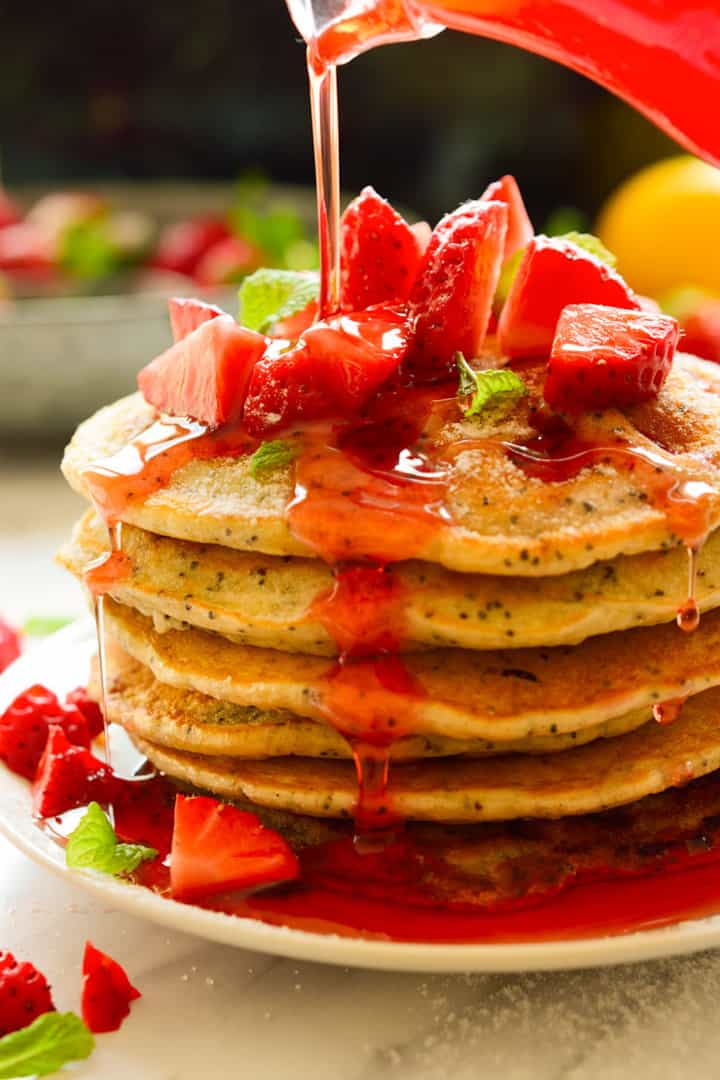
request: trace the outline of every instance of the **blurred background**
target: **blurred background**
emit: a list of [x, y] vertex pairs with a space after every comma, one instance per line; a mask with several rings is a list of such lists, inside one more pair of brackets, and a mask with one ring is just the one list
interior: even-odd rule
[[[134, 374], [169, 342], [164, 295], [202, 293], [236, 310], [237, 281], [261, 263], [307, 268], [315, 263], [313, 173], [304, 54], [282, 1], [206, 0], [200, 5], [182, 0], [77, 0], [51, 12], [19, 0], [0, 0], [0, 502], [5, 518], [29, 537], [38, 523], [66, 517], [65, 502], [53, 517], [53, 503], [68, 498], [54, 472], [60, 449], [78, 420], [102, 403], [134, 388]], [[342, 180], [348, 196], [368, 182], [409, 213], [432, 221], [506, 171], [516, 175], [538, 232], [595, 228], [599, 210], [614, 190], [644, 166], [679, 153], [678, 148], [634, 111], [595, 85], [559, 66], [505, 45], [446, 32], [428, 42], [376, 49], [341, 70]], [[664, 295], [682, 285], [687, 311], [720, 290], [720, 265], [705, 209], [687, 175], [697, 164], [685, 158], [677, 171], [655, 173], [624, 196], [602, 238], [620, 246], [620, 267], [638, 290]], [[683, 238], [686, 259], [668, 243], [668, 205], [688, 210], [671, 235]], [[720, 243], [720, 181], [705, 165], [703, 189], [714, 186], [714, 226]], [[651, 268], [677, 266], [673, 281], [653, 279]], [[720, 360], [720, 313], [714, 300], [715, 346]], [[655, 217], [642, 222], [638, 209], [653, 204]]]

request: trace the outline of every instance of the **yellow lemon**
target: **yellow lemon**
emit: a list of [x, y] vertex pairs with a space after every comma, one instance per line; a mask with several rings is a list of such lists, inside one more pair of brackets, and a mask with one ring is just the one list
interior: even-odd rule
[[642, 170], [619, 187], [601, 211], [597, 228], [599, 236], [618, 259], [618, 269], [637, 292], [653, 296], [679, 285], [694, 284], [720, 293], [720, 170], [690, 156], [678, 156], [661, 161]]

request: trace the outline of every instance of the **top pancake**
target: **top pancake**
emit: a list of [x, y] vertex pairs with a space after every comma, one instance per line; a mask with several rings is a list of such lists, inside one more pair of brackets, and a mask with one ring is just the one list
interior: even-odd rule
[[[549, 482], [528, 475], [508, 456], [501, 442], [523, 443], [535, 437], [527, 411], [537, 403], [545, 365], [539, 363], [521, 369], [531, 393], [502, 421], [475, 420], [446, 423], [433, 436], [438, 452], [448, 460], [448, 483], [444, 501], [444, 518], [415, 557], [463, 572], [532, 576], [567, 573], [603, 559], [673, 546], [679, 542], [641, 471], [603, 462], [585, 467], [571, 478]], [[142, 502], [128, 504], [122, 519], [146, 530], [180, 539], [281, 555], [315, 555], [289, 528], [285, 512], [294, 495], [293, 464], [252, 478], [248, 457], [194, 460], [178, 469], [165, 486]], [[581, 441], [602, 446], [623, 442], [648, 449], [662, 458], [661, 470], [720, 488], [720, 370], [714, 365], [680, 353], [660, 397], [639, 407], [581, 416], [576, 431]], [[154, 420], [154, 411], [138, 394], [106, 407], [79, 427], [66, 452], [63, 469], [72, 487], [88, 495], [83, 469], [116, 452]], [[713, 499], [707, 521], [712, 529], [720, 523], [720, 500]], [[358, 520], [350, 513], [346, 527], [356, 535]], [[462, 450], [460, 442], [472, 438], [473, 446]]]

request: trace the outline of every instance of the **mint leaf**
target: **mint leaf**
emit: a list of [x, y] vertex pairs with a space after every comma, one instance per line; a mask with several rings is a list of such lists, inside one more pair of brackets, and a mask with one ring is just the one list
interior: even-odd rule
[[462, 396], [472, 396], [469, 406], [464, 410], [464, 415], [467, 419], [490, 408], [501, 414], [505, 412], [521, 398], [527, 394], [527, 387], [521, 378], [509, 369], [498, 369], [476, 370], [469, 365], [462, 353], [457, 352], [456, 359], [459, 375], [459, 386], [458, 393]]
[[72, 621], [71, 617], [63, 616], [31, 616], [24, 622], [23, 631], [26, 635], [31, 636], [40, 637], [47, 636], [61, 629]]
[[289, 464], [296, 457], [297, 449], [292, 443], [280, 440], [276, 440], [263, 443], [255, 452], [250, 460], [250, 472], [254, 479], [259, 473], [269, 471]]
[[263, 332], [276, 322], [302, 310], [317, 297], [319, 288], [319, 276], [313, 272], [302, 272], [264, 268], [257, 271], [245, 279], [240, 290], [240, 322], [250, 329]]
[[92, 1053], [95, 1043], [93, 1036], [79, 1017], [72, 1012], [64, 1013], [50, 1012], [37, 1017], [29, 1026], [0, 1038], [0, 1080], [13, 1080], [20, 1077], [45, 1076], [55, 1072], [68, 1062], [85, 1059]]
[[570, 231], [557, 237], [557, 239], [565, 240], [571, 242], [583, 250], [593, 255], [600, 260], [613, 269], [617, 266], [617, 259], [615, 255], [609, 251], [598, 237], [592, 234], [574, 231]]
[[120, 843], [105, 813], [97, 802], [91, 802], [85, 814], [68, 839], [65, 851], [67, 867], [90, 869], [114, 875], [133, 872], [142, 861], [154, 859], [158, 853], [153, 848], [138, 844]]

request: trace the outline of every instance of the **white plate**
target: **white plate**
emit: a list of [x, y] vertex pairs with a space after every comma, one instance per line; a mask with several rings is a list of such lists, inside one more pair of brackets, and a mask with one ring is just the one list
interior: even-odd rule
[[[720, 916], [684, 922], [665, 928], [607, 938], [522, 944], [473, 945], [413, 944], [346, 938], [266, 925], [256, 921], [218, 913], [164, 899], [145, 889], [122, 883], [104, 875], [67, 870], [62, 850], [32, 823], [29, 785], [0, 765], [0, 829], [26, 855], [55, 873], [72, 878], [113, 905], [153, 921], [220, 943], [293, 958], [348, 966], [422, 972], [506, 972], [604, 966], [699, 951], [720, 944]], [[0, 711], [20, 691], [33, 683], [42, 682], [61, 694], [85, 681], [94, 642], [94, 629], [89, 620], [83, 620], [58, 633], [28, 653], [0, 677]]]

